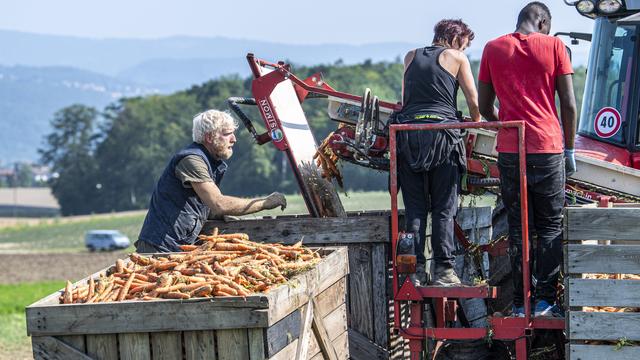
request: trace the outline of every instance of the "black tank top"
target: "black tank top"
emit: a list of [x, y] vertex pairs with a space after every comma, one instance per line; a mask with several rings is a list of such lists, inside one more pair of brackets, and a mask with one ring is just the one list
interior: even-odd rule
[[415, 56], [404, 75], [404, 94], [402, 115], [430, 114], [437, 115], [447, 119], [457, 119], [457, 93], [459, 86], [457, 79], [441, 66], [438, 60], [441, 53], [448, 48], [436, 46], [431, 46], [416, 50]]

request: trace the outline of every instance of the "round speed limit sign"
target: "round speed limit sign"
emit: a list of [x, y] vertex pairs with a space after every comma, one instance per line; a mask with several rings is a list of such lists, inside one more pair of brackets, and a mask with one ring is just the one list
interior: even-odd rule
[[598, 136], [602, 138], [609, 138], [615, 135], [619, 130], [621, 126], [621, 116], [617, 109], [610, 107], [604, 107], [597, 113], [594, 124], [595, 131]]

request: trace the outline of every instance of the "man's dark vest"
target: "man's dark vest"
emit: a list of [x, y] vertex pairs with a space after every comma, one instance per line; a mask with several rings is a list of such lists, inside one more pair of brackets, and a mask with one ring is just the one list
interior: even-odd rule
[[189, 155], [196, 155], [203, 159], [208, 166], [209, 174], [218, 186], [228, 166], [223, 161], [214, 159], [201, 144], [194, 143], [177, 152], [170, 161], [160, 178], [153, 192], [149, 209], [139, 236], [139, 241], [143, 241], [153, 246], [160, 252], [172, 252], [181, 251], [178, 245], [190, 244], [194, 243], [205, 221], [208, 217], [210, 210], [198, 196], [192, 188], [185, 188], [175, 173], [176, 166], [183, 158]]

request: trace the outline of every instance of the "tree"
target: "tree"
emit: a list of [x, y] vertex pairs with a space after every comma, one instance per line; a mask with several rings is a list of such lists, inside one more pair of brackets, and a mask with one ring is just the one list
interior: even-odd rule
[[54, 195], [60, 204], [62, 215], [84, 214], [92, 212], [94, 208], [92, 200], [95, 198], [96, 186], [95, 180], [96, 166], [92, 156], [95, 138], [94, 129], [99, 114], [96, 109], [82, 105], [71, 105], [55, 113], [51, 124], [54, 131], [46, 137], [46, 145], [44, 149], [38, 149], [43, 163], [51, 166], [52, 172], [60, 175], [56, 178], [51, 179], [50, 184]]

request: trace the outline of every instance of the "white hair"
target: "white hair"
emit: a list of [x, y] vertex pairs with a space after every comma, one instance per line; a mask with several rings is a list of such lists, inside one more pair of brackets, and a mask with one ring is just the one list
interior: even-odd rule
[[229, 113], [213, 109], [211, 109], [196, 115], [193, 119], [193, 125], [192, 136], [194, 142], [203, 144], [206, 133], [214, 133], [225, 128], [230, 128], [237, 129], [238, 125], [234, 118]]

